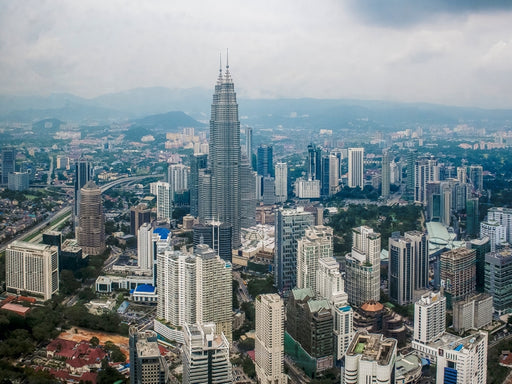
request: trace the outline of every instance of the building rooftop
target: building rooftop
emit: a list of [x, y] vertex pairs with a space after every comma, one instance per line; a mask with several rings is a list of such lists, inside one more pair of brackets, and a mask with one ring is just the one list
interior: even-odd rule
[[308, 297], [310, 298], [314, 298], [315, 296], [314, 291], [310, 288], [295, 288], [292, 290], [292, 294], [295, 300], [303, 300]]
[[146, 339], [140, 339], [136, 344], [137, 351], [138, 357], [142, 358], [155, 357], [159, 357], [160, 355], [160, 351], [158, 347], [158, 343], [155, 341], [149, 341]]
[[393, 351], [396, 350], [397, 344], [397, 340], [389, 338], [384, 339], [383, 335], [379, 334], [372, 334], [364, 332], [357, 332], [347, 350], [347, 355], [353, 356], [356, 355], [361, 355], [361, 359], [377, 362], [380, 365], [388, 365], [393, 357]]

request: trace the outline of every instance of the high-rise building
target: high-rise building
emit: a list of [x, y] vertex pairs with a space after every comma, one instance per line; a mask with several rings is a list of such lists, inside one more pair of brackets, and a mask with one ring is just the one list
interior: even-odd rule
[[136, 327], [131, 327], [129, 332], [130, 362], [130, 384], [166, 384], [170, 382], [169, 371], [168, 365], [165, 359], [161, 354], [157, 341], [157, 335], [154, 331], [148, 330], [139, 333]]
[[394, 382], [394, 376], [395, 362], [397, 354], [397, 340], [389, 338], [385, 338], [380, 334], [373, 334], [365, 332], [357, 332], [349, 346], [345, 356], [345, 367], [343, 375], [343, 383], [349, 384], [370, 383], [390, 383]]
[[430, 343], [440, 338], [446, 329], [446, 298], [440, 293], [429, 292], [422, 295], [418, 301], [414, 304], [414, 332], [413, 341], [425, 344]]
[[476, 295], [470, 296], [453, 304], [453, 327], [455, 331], [463, 333], [471, 329], [477, 330], [491, 324], [493, 317], [493, 301], [492, 296], [482, 293]]
[[212, 200], [212, 212], [215, 219], [232, 226], [232, 243], [234, 248], [239, 248], [241, 241], [240, 229], [241, 225], [241, 206], [240, 173], [241, 154], [240, 139], [240, 123], [238, 115], [238, 107], [234, 86], [228, 64], [223, 75], [221, 68], [215, 88], [211, 110], [209, 156], [209, 161], [211, 172]]
[[91, 180], [80, 190], [80, 208], [79, 224], [77, 234], [77, 242], [85, 254], [94, 255], [98, 255], [104, 252], [106, 248], [105, 239], [105, 219], [103, 211], [101, 189]]
[[19, 241], [15, 241], [7, 246], [5, 257], [6, 291], [18, 294], [25, 294], [41, 297], [45, 300], [51, 299], [52, 295], [57, 293], [59, 289], [59, 266], [58, 262], [59, 252], [58, 247], [49, 245], [37, 244]]
[[466, 236], [472, 238], [478, 235], [479, 231], [479, 202], [478, 198], [470, 198], [466, 200]]
[[325, 155], [321, 157], [321, 166], [320, 189], [320, 193], [322, 197], [326, 197], [330, 195], [330, 157], [327, 155]]
[[336, 154], [332, 153], [329, 156], [329, 168], [328, 166], [329, 174], [328, 180], [329, 184], [329, 197], [337, 193], [339, 188], [339, 175], [340, 161]]
[[280, 292], [287, 292], [296, 286], [297, 260], [297, 248], [298, 240], [304, 236], [305, 230], [309, 227], [314, 225], [314, 217], [310, 212], [305, 212], [301, 206], [295, 209], [282, 209], [278, 210], [276, 215], [275, 236], [275, 264], [274, 269], [276, 286]]
[[309, 144], [307, 150], [308, 148], [307, 169], [307, 180], [321, 180], [321, 167], [322, 149], [313, 144]]
[[457, 167], [457, 179], [462, 183], [466, 183], [467, 181], [467, 171], [465, 166], [459, 166], [461, 167]]
[[190, 181], [189, 185], [190, 193], [190, 214], [195, 217], [198, 217], [199, 213], [199, 170], [207, 168], [207, 154], [194, 154], [190, 156]]
[[348, 187], [353, 188], [358, 187], [362, 189], [364, 186], [364, 148], [348, 148]]
[[288, 176], [287, 167], [287, 163], [282, 162], [278, 162], [275, 166], [275, 193], [277, 202], [285, 202], [288, 197], [288, 181], [287, 183]]
[[248, 159], [244, 156], [242, 156], [240, 171], [241, 189], [240, 187], [241, 199], [241, 206], [240, 211], [241, 215], [241, 219], [240, 223], [242, 228], [249, 228], [256, 225], [256, 207], [257, 203], [256, 188], [256, 180], [257, 174], [252, 169], [252, 167]]
[[350, 254], [346, 256], [346, 289], [350, 303], [355, 306], [359, 306], [370, 300], [380, 301], [380, 264], [381, 238], [379, 233], [374, 232], [372, 228], [364, 226], [353, 228], [352, 233], [352, 250]]
[[257, 173], [263, 177], [268, 176], [274, 176], [273, 159], [273, 149], [272, 145], [267, 145], [263, 144], [258, 147], [257, 154]]
[[475, 293], [476, 281], [476, 251], [472, 249], [462, 248], [458, 248], [442, 253], [440, 257], [440, 273], [441, 285], [444, 286], [444, 292], [447, 299], [447, 306], [451, 309], [454, 302], [462, 299], [467, 296]]
[[492, 220], [488, 220], [480, 223], [480, 238], [488, 237], [490, 245], [490, 251], [493, 252], [507, 240], [507, 228], [501, 224], [497, 221]]
[[130, 209], [130, 234], [137, 235], [137, 232], [141, 225], [145, 223], [150, 223], [151, 219], [151, 211], [145, 203], [142, 203]]
[[255, 304], [255, 359], [256, 375], [259, 383], [264, 384], [284, 384], [288, 382], [284, 373], [284, 303], [278, 294], [264, 294], [256, 297]]
[[417, 150], [412, 149], [411, 148], [407, 154], [407, 167], [406, 165], [407, 173], [406, 188], [409, 201], [414, 199], [416, 180], [415, 179], [415, 165], [418, 154]]
[[137, 240], [137, 247], [138, 265], [142, 270], [147, 271], [153, 271], [153, 261], [155, 252], [153, 242], [153, 229], [149, 223], [145, 223], [138, 229]]
[[507, 243], [512, 244], [512, 208], [494, 207], [490, 207], [487, 213], [488, 219], [490, 221], [497, 221], [506, 228]]
[[214, 251], [205, 244], [199, 244], [195, 250], [197, 269], [196, 298], [197, 314], [197, 320], [203, 323], [210, 322], [215, 323], [217, 331], [223, 333], [231, 343], [232, 337], [232, 272], [231, 263], [221, 259]]
[[416, 160], [414, 166], [414, 201], [425, 205], [428, 201], [427, 188], [427, 184], [433, 182], [439, 182], [439, 167], [437, 163], [437, 160], [432, 157], [425, 157]]
[[479, 239], [472, 239], [469, 243], [470, 248], [475, 250], [476, 254], [476, 288], [477, 292], [484, 292], [485, 284], [485, 257], [487, 253], [491, 251], [490, 248], [490, 241], [488, 237], [486, 237]]
[[480, 165], [471, 165], [469, 169], [469, 180], [473, 187], [473, 190], [480, 193], [483, 192], [483, 167]]
[[485, 292], [492, 296], [494, 309], [499, 315], [509, 312], [512, 307], [512, 284], [510, 284], [510, 276], [512, 276], [512, 248], [508, 247], [504, 247], [496, 251], [487, 253], [485, 257]]
[[415, 266], [414, 273], [414, 290], [420, 290], [427, 289], [429, 286], [429, 279], [428, 240], [426, 235], [424, 232], [416, 231], [408, 231], [403, 234], [405, 238], [411, 241], [414, 253], [414, 262]]
[[263, 189], [262, 200], [264, 205], [271, 205], [275, 204], [276, 199], [275, 188], [275, 181], [274, 177], [268, 176], [266, 176], [262, 178], [263, 181], [262, 186], [263, 184]]
[[75, 232], [77, 231], [78, 223], [78, 219], [80, 215], [80, 197], [81, 189], [88, 183], [91, 178], [91, 169], [89, 161], [82, 156], [75, 162], [74, 169], [75, 169], [74, 192], [74, 207], [73, 212], [75, 220], [74, 219], [75, 227]]
[[415, 269], [414, 250], [410, 240], [400, 236], [397, 236], [392, 236], [389, 240], [389, 264], [388, 271], [389, 293], [390, 299], [394, 302], [400, 305], [408, 305], [414, 300], [414, 273]]
[[245, 143], [245, 152], [246, 156], [250, 163], [252, 160], [252, 145], [253, 131], [252, 127], [246, 127], [245, 130], [245, 136], [246, 134]]
[[382, 160], [382, 165], [381, 169], [382, 177], [382, 181], [381, 196], [385, 198], [389, 197], [390, 193], [390, 155], [389, 150], [385, 149], [384, 151], [383, 149]]
[[173, 196], [173, 197], [177, 194], [183, 193], [185, 191], [189, 189], [190, 168], [180, 163], [177, 164], [173, 163], [168, 165], [168, 171], [167, 176]]
[[232, 257], [232, 231], [231, 226], [223, 223], [212, 221], [202, 224], [197, 224], [193, 226], [193, 237], [194, 251], [199, 244], [206, 244], [211, 248], [224, 260], [231, 261]]
[[297, 288], [311, 288], [314, 292], [318, 292], [317, 285], [317, 273], [319, 260], [323, 258], [332, 257], [333, 253], [333, 229], [322, 225], [306, 228], [304, 236], [299, 239], [297, 243]]
[[199, 187], [198, 194], [199, 198], [198, 205], [198, 216], [200, 221], [203, 222], [210, 220], [215, 219], [213, 210], [212, 193], [212, 175], [210, 169], [199, 169], [199, 178], [198, 182]]
[[183, 384], [194, 384], [198, 383], [213, 384], [230, 384], [233, 382], [232, 375], [232, 368], [229, 353], [229, 343], [225, 335], [217, 330], [215, 324], [209, 323], [203, 324], [186, 324], [184, 327], [184, 338], [185, 342], [182, 349], [183, 373]]
[[15, 163], [16, 165], [16, 150], [13, 148], [3, 148], [1, 152], [1, 173], [0, 184], [4, 185], [8, 185], [8, 178], [9, 174], [16, 171]]
[[156, 209], [157, 207], [157, 220], [165, 220], [169, 221], [172, 219], [173, 207], [173, 193], [170, 185], [168, 182], [158, 181], [152, 185], [153, 191], [157, 198]]
[[23, 191], [29, 188], [29, 180], [30, 180], [28, 172], [10, 172], [8, 175], [8, 183], [7, 185], [9, 190], [18, 191]]

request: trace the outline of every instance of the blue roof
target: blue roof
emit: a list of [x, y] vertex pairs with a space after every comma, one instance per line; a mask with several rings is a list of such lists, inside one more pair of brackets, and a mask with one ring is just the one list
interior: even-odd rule
[[347, 312], [351, 310], [351, 307], [350, 306], [346, 306], [345, 307], [341, 307], [338, 309], [344, 312]]
[[155, 287], [149, 284], [142, 284], [138, 286], [137, 286], [135, 290], [135, 292], [153, 293], [155, 291]]
[[119, 307], [117, 311], [119, 313], [124, 313], [130, 304], [128, 301], [123, 301], [123, 302]]
[[456, 351], [460, 351], [463, 347], [463, 344], [459, 344], [454, 350]]
[[166, 228], [158, 227], [160, 228], [155, 228], [153, 231], [153, 233], [155, 233], [159, 235], [161, 239], [165, 239], [164, 240], [168, 238], [170, 231]]

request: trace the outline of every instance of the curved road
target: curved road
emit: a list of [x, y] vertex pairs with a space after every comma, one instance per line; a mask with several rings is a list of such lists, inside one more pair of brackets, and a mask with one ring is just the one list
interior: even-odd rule
[[[33, 227], [27, 231], [18, 234], [12, 239], [8, 242], [0, 246], [0, 252], [4, 251], [8, 245], [12, 242], [17, 240], [24, 239], [34, 234], [43, 230], [52, 221], [59, 218], [63, 217], [71, 212], [71, 206], [66, 206], [34, 227]], [[102, 193], [115, 186], [124, 183], [128, 182], [132, 182], [143, 179], [153, 177], [160, 177], [164, 176], [162, 173], [157, 175], [133, 176], [118, 179], [101, 186]]]

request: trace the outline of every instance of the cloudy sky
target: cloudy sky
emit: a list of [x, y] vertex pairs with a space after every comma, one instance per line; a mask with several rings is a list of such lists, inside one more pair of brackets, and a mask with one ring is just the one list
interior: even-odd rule
[[173, 88], [213, 88], [218, 71], [220, 51], [225, 65], [225, 50], [229, 47], [229, 64], [239, 96], [249, 98], [301, 97], [373, 99], [428, 102], [494, 108], [512, 108], [512, 1], [484, 0], [321, 0], [196, 1], [154, 0], [75, 0], [0, 0], [0, 94], [45, 94], [65, 92], [87, 97], [139, 87], [163, 86]]

